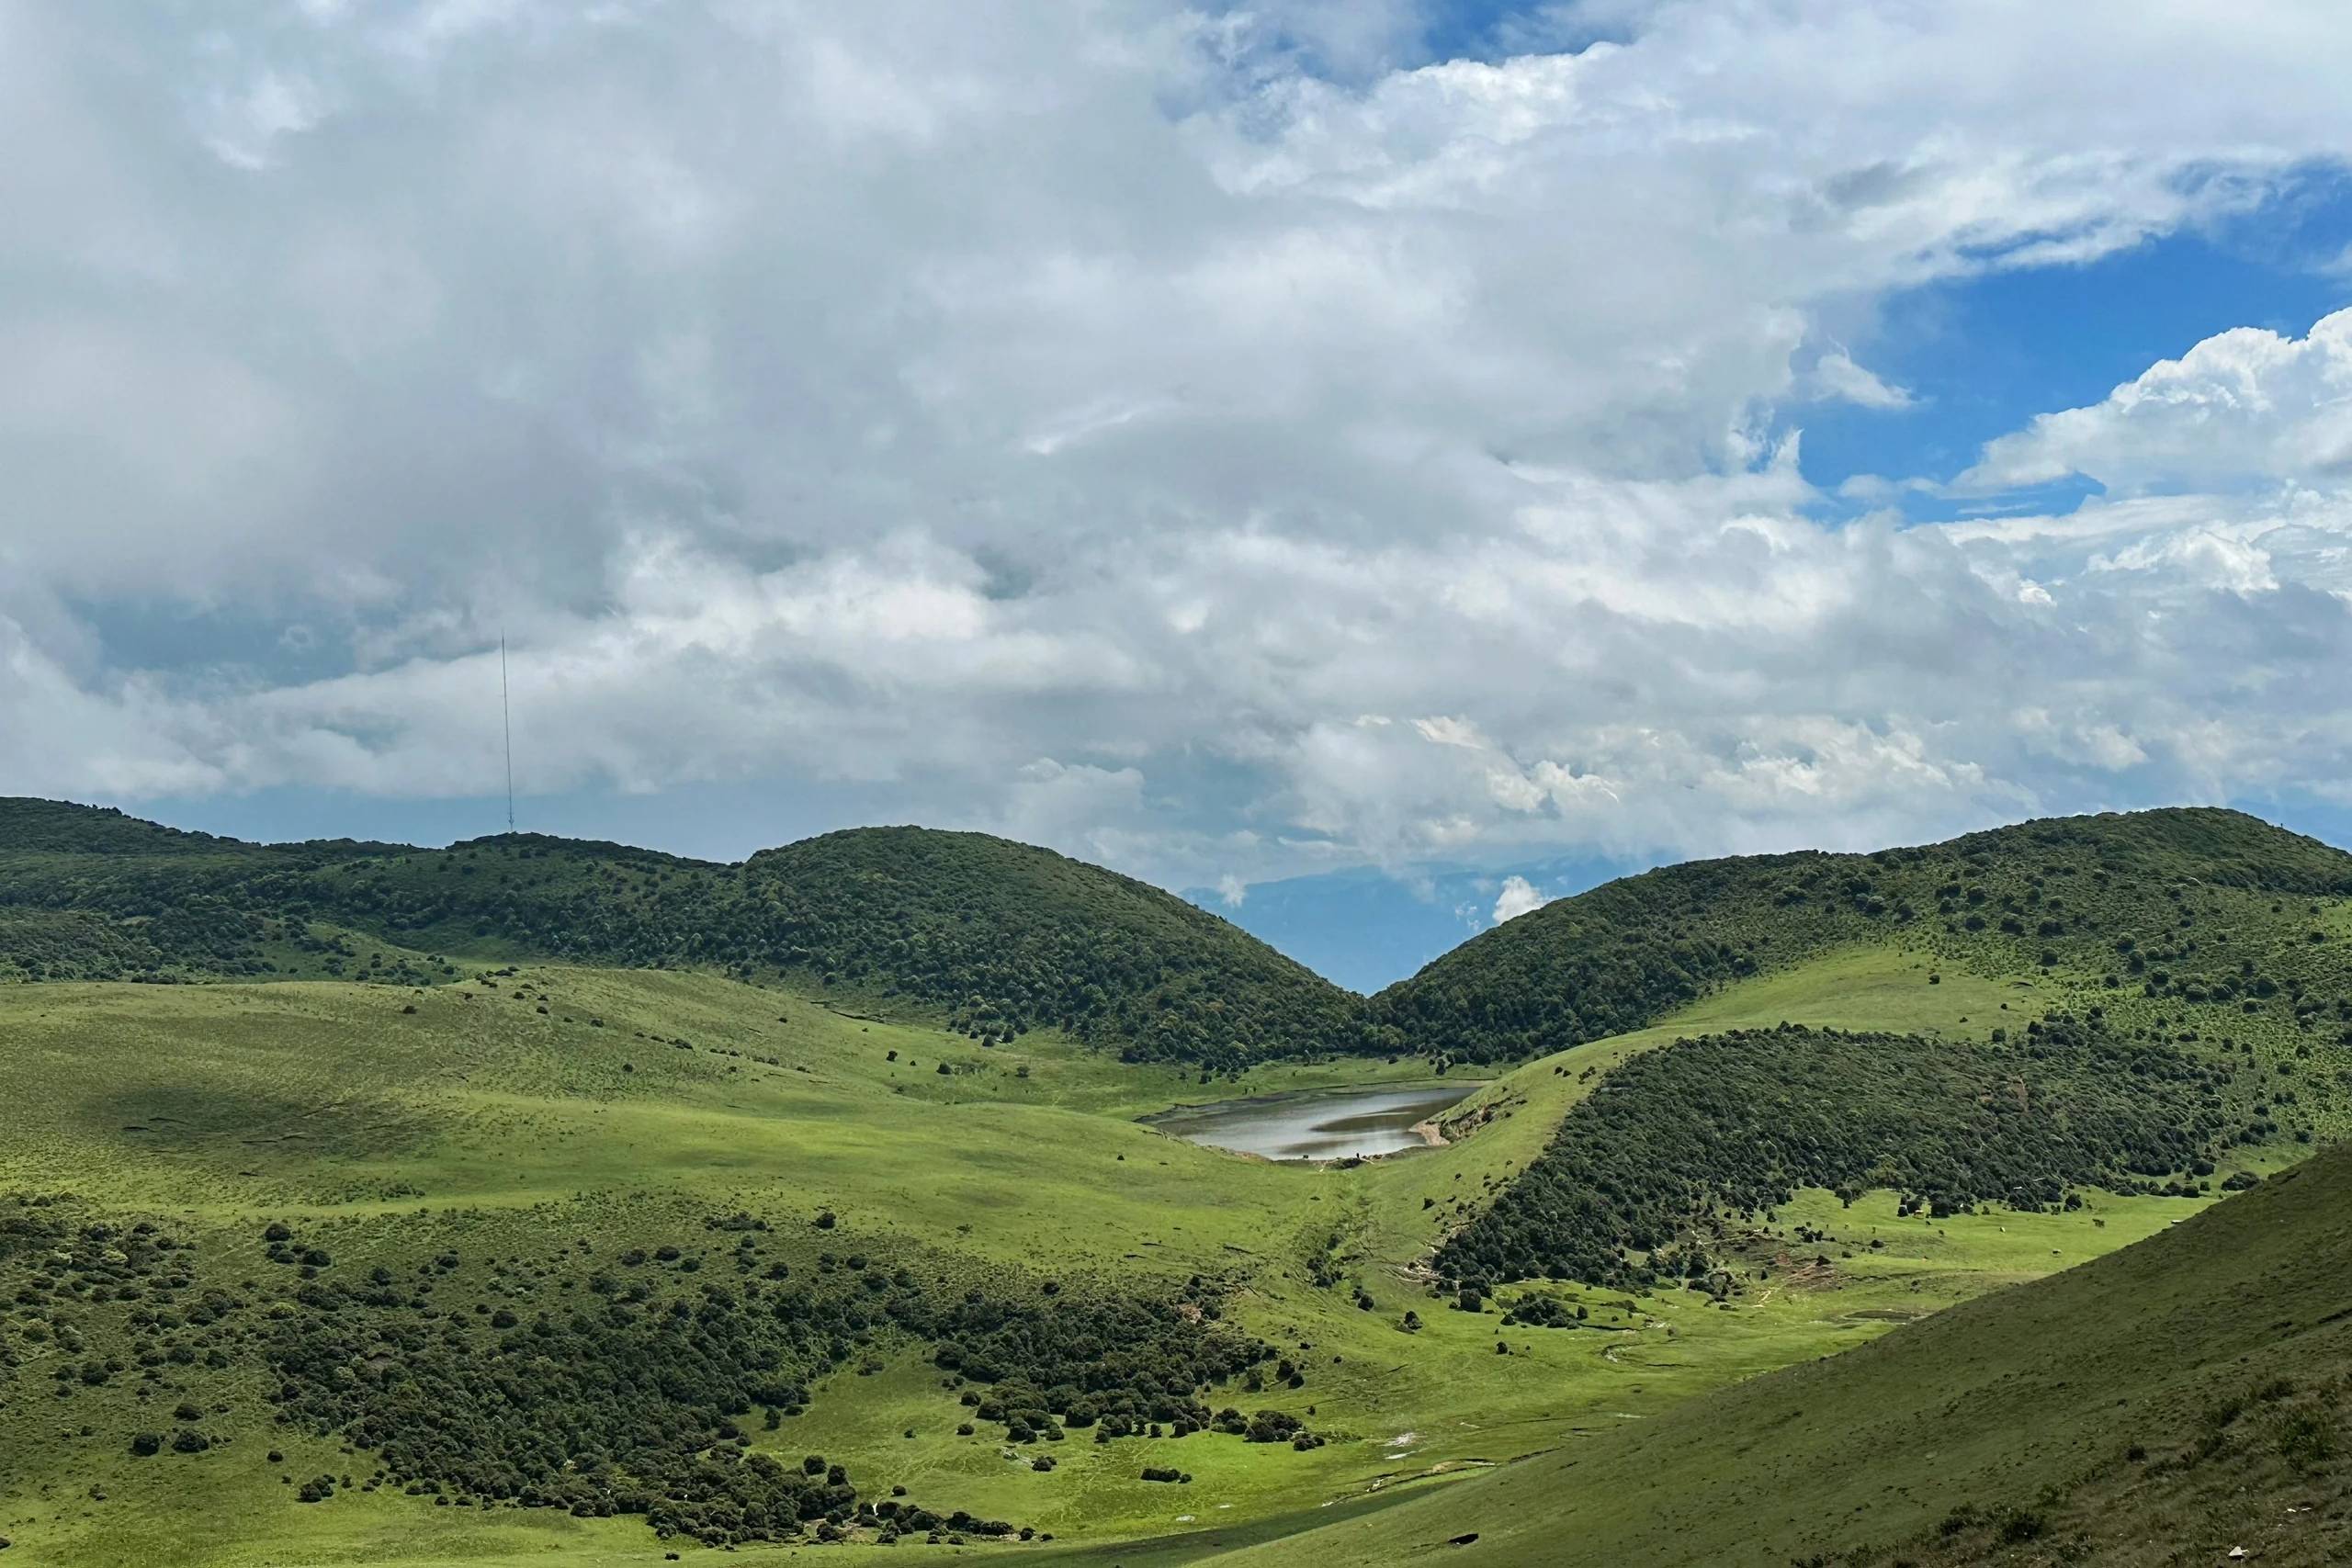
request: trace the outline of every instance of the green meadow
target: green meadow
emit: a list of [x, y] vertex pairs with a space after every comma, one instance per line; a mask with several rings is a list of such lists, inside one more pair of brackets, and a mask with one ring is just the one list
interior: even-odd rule
[[[526, 836], [427, 851], [361, 843], [247, 846], [53, 803], [1, 804], [0, 1105], [0, 1536], [10, 1564], [616, 1564], [860, 1550], [1081, 1563], [1672, 1562], [2116, 1562], [2301, 1499], [2341, 1478], [2344, 1345], [2321, 1301], [2352, 1255], [2334, 1206], [2343, 1159], [2306, 1160], [2352, 1126], [2352, 860], [2233, 813], [2188, 811], [2038, 823], [1917, 850], [1702, 863], [1631, 878], [1508, 922], [1375, 998], [1353, 998], [1181, 900], [1037, 849], [914, 829], [831, 835], [729, 866]], [[1431, 1082], [1460, 1085], [1430, 1148], [1307, 1165], [1219, 1152], [1146, 1124], [1169, 1108]], [[2290, 1563], [2341, 1537], [2299, 1528], [2266, 1549]]]
[[[192, 1235], [214, 1266], [252, 1270], [266, 1223], [296, 1220], [340, 1256], [412, 1258], [446, 1247], [516, 1257], [673, 1235], [711, 1213], [761, 1214], [807, 1253], [855, 1247], [956, 1277], [1177, 1281], [1202, 1273], [1230, 1282], [1233, 1319], [1313, 1369], [1295, 1404], [1329, 1440], [1310, 1453], [1209, 1436], [1065, 1445], [1048, 1474], [1000, 1438], [956, 1435], [964, 1412], [916, 1343], [879, 1347], [876, 1368], [836, 1371], [761, 1448], [826, 1454], [857, 1477], [1029, 1526], [1062, 1547], [1198, 1532], [1440, 1483], [1657, 1414], [1705, 1389], [1859, 1344], [1939, 1306], [2093, 1257], [2185, 1218], [2197, 1201], [2099, 1197], [2079, 1213], [1897, 1220], [1889, 1196], [1843, 1209], [1823, 1193], [1780, 1216], [1832, 1233], [1833, 1266], [1734, 1300], [1531, 1286], [1589, 1312], [1578, 1330], [1517, 1328], [1432, 1301], [1420, 1262], [1455, 1202], [1506, 1182], [1610, 1063], [1686, 1034], [1781, 1021], [1981, 1033], [2026, 995], [2011, 984], [1947, 973], [1930, 987], [1926, 958], [1871, 949], [1730, 987], [1661, 1027], [1531, 1063], [1466, 1094], [1449, 1145], [1344, 1168], [1277, 1164], [1196, 1146], [1137, 1125], [1136, 1116], [1204, 1097], [1182, 1069], [1116, 1062], [1044, 1032], [988, 1047], [921, 1023], [850, 1015], [797, 994], [699, 975], [536, 965], [433, 989], [320, 982], [169, 987], [69, 983], [1, 991], [0, 1191], [68, 1191], [111, 1213], [153, 1216]], [[220, 1562], [509, 1561], [548, 1551], [644, 1562], [653, 1538], [638, 1524], [512, 1509], [453, 1512], [388, 1492], [298, 1506], [279, 1477], [364, 1463], [338, 1444], [296, 1444], [238, 1400], [215, 1424], [236, 1439], [207, 1453], [126, 1464], [116, 1450], [133, 1415], [107, 1389], [77, 1395], [71, 1415], [18, 1396], [0, 1411], [10, 1475], [0, 1516], [40, 1562], [117, 1562], [132, 1542], [150, 1559]], [[1402, 1077], [1409, 1062], [1269, 1065], [1217, 1094], [1261, 1094]], [[1181, 1489], [1136, 1479], [1164, 1462], [1193, 1475]]]

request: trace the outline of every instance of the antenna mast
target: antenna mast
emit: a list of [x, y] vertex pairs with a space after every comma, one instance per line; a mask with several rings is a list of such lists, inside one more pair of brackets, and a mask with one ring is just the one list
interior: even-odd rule
[[514, 832], [514, 792], [512, 758], [511, 709], [508, 690], [506, 643], [502, 630], [499, 642], [501, 665], [502, 715], [505, 758], [508, 831]]

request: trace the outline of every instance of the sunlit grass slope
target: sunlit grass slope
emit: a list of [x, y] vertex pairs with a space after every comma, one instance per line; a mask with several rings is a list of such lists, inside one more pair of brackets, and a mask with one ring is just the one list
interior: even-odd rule
[[[2080, 1214], [1897, 1222], [1890, 1200], [1792, 1210], [1845, 1239], [1835, 1267], [1809, 1284], [1718, 1305], [1702, 1295], [1546, 1289], [1589, 1308], [1589, 1329], [1512, 1331], [1432, 1301], [1419, 1265], [1461, 1199], [1509, 1179], [1589, 1080], [1535, 1063], [1471, 1097], [1503, 1108], [1455, 1145], [1351, 1168], [1274, 1166], [1159, 1136], [1131, 1118], [1204, 1092], [1186, 1072], [1119, 1063], [1044, 1033], [989, 1047], [942, 1031], [846, 1016], [801, 997], [699, 975], [533, 966], [437, 988], [319, 984], [162, 987], [66, 984], [0, 991], [0, 1193], [65, 1193], [112, 1216], [148, 1216], [196, 1242], [209, 1271], [269, 1282], [260, 1229], [288, 1221], [349, 1267], [454, 1252], [548, 1268], [584, 1243], [601, 1254], [699, 1236], [709, 1215], [748, 1211], [773, 1223], [782, 1249], [902, 1258], [954, 1280], [1049, 1279], [1150, 1293], [1204, 1274], [1230, 1286], [1232, 1318], [1310, 1369], [1304, 1389], [1239, 1402], [1307, 1411], [1327, 1445], [1308, 1452], [1214, 1437], [1060, 1444], [1050, 1473], [989, 1432], [956, 1433], [970, 1414], [925, 1362], [928, 1346], [883, 1338], [757, 1444], [788, 1457], [821, 1451], [858, 1478], [1081, 1543], [1252, 1524], [1431, 1476], [1454, 1476], [1663, 1411], [1696, 1391], [1874, 1337], [1895, 1320], [2098, 1253], [2195, 1209], [2194, 1201], [2100, 1198]], [[17, 1562], [111, 1562], [133, 1544], [151, 1562], [480, 1561], [600, 1542], [630, 1562], [653, 1540], [641, 1525], [530, 1510], [449, 1511], [387, 1490], [297, 1506], [279, 1478], [359, 1469], [366, 1456], [274, 1425], [249, 1378], [225, 1398], [191, 1372], [168, 1375], [216, 1404], [207, 1428], [236, 1439], [202, 1454], [126, 1460], [124, 1433], [156, 1424], [165, 1393], [109, 1385], [49, 1400], [34, 1345], [0, 1409], [0, 1531], [18, 1538]], [[1930, 988], [1914, 960], [1859, 953], [1724, 991], [1684, 1021], [1696, 1030], [1783, 1019], [1966, 1032], [2018, 991], [1959, 976]], [[1355, 1064], [1261, 1068], [1243, 1091], [1310, 1088], [1410, 1068]], [[493, 1304], [551, 1288], [517, 1268], [478, 1287]], [[1581, 1066], [1663, 1042], [1666, 1031], [1572, 1054]], [[1140, 1482], [1143, 1467], [1168, 1463], [1194, 1475], [1183, 1489]], [[86, 1308], [90, 1341], [104, 1343], [104, 1311]]]
[[[503, 840], [436, 853], [339, 843], [270, 852], [68, 807], [25, 813], [31, 849], [0, 840], [0, 952], [28, 975], [119, 974], [206, 983], [0, 985], [0, 1523], [11, 1564], [644, 1562], [703, 1549], [635, 1517], [404, 1488], [342, 1421], [340, 1375], [280, 1378], [288, 1336], [345, 1336], [356, 1386], [392, 1382], [461, 1341], [523, 1365], [537, 1325], [803, 1310], [759, 1381], [795, 1384], [736, 1411], [740, 1452], [842, 1466], [859, 1495], [1025, 1527], [1026, 1540], [911, 1530], [901, 1556], [989, 1551], [1093, 1563], [1180, 1562], [1250, 1548], [1301, 1562], [1385, 1562], [1416, 1551], [1534, 1562], [1578, 1530], [1623, 1561], [1782, 1561], [1851, 1547], [1919, 1553], [2034, 1552], [2015, 1511], [2059, 1533], [2197, 1502], [2199, 1487], [2272, 1487], [2264, 1434], [2307, 1411], [2315, 1383], [2258, 1402], [2195, 1467], [2108, 1469], [2056, 1405], [1994, 1403], [2068, 1436], [2029, 1493], [2018, 1471], [1930, 1440], [1941, 1417], [1879, 1382], [1805, 1401], [1836, 1422], [1711, 1402], [1731, 1384], [1868, 1345], [1874, 1359], [1944, 1323], [1936, 1312], [2169, 1233], [2237, 1180], [2278, 1173], [2346, 1128], [2352, 915], [2335, 887], [2344, 856], [2222, 812], [2026, 828], [1928, 851], [1717, 864], [1661, 905], [1639, 889], [1435, 968], [1410, 1040], [1279, 1034], [1331, 994], [1244, 966], [1254, 1022], [1225, 1032], [1224, 937], [1058, 858], [959, 835], [850, 835], [754, 874], [605, 846]], [[2045, 1015], [2091, 1015], [2118, 1035], [2229, 1068], [2210, 1169], [2071, 1190], [2075, 1207], [1900, 1213], [1895, 1192], [1793, 1189], [1758, 1212], [1693, 1211], [1718, 1268], [1688, 1289], [1503, 1279], [1465, 1303], [1431, 1266], [1638, 1059], [1688, 1039], [1792, 1024], [1881, 1035], [1889, 1053], [2004, 1050]], [[1037, 1328], [1129, 1306], [1250, 1337], [1263, 1358], [1200, 1391], [1205, 1407], [1287, 1413], [1317, 1442], [1169, 1430], [1102, 1443], [1080, 1423], [1029, 1441], [968, 1401], [1001, 1385], [942, 1365], [943, 1323], [978, 1298]], [[1442, 1147], [1358, 1165], [1286, 1167], [1193, 1146], [1136, 1122], [1170, 1104], [1430, 1077], [1464, 1084]], [[1917, 1380], [1963, 1416], [1984, 1369], [2006, 1401], [2047, 1373], [1931, 1337], [1954, 1364]], [[540, 1487], [607, 1472], [609, 1431], [557, 1412]], [[1860, 1465], [1849, 1430], [1883, 1429], [1896, 1461], [1864, 1495], [1783, 1467], [1781, 1423], [1795, 1464]], [[1107, 921], [1094, 1001], [1037, 980], [1054, 952]], [[2265, 1263], [2226, 1288], [2247, 1323], [2300, 1284]], [[2219, 1405], [2150, 1371], [2148, 1394], [2192, 1423]], [[1047, 908], [994, 964], [1006, 903]], [[1687, 1468], [1703, 1518], [1657, 1506]], [[2156, 1347], [2194, 1340], [2186, 1318], [2145, 1326]], [[2158, 1457], [2176, 1440], [2161, 1414], [2134, 1440]], [[746, 1555], [838, 1551], [744, 1536]], [[2245, 1199], [2278, 1217], [2300, 1176]], [[1988, 1317], [2058, 1345], [2054, 1319]]]
[[1682, 1404], [1656, 1420], [1570, 1441], [1531, 1461], [1367, 1517], [1213, 1561], [1329, 1568], [1434, 1562], [1472, 1565], [2075, 1562], [2154, 1565], [2229, 1562], [2233, 1548], [2267, 1563], [2337, 1563], [2351, 1554], [2352, 1319], [2352, 1153], [2330, 1153], [2137, 1246], [2049, 1279], [1958, 1305], [1847, 1354], [1792, 1368]]
[[[1009, 1047], [840, 1015], [805, 999], [707, 976], [535, 967], [437, 990], [326, 984], [187, 987], [51, 985], [0, 992], [0, 1194], [70, 1195], [74, 1213], [154, 1222], [200, 1260], [195, 1290], [286, 1280], [263, 1256], [265, 1224], [286, 1223], [345, 1272], [454, 1254], [467, 1261], [446, 1283], [528, 1313], [572, 1291], [569, 1261], [669, 1244], [726, 1258], [707, 1227], [712, 1215], [756, 1215], [766, 1248], [801, 1273], [852, 1256], [916, 1270], [946, 1290], [1012, 1282], [1151, 1296], [1281, 1249], [1317, 1172], [1235, 1160], [1150, 1133], [1129, 1118], [1168, 1103], [1186, 1080], [1035, 1035]], [[537, 1511], [477, 1515], [356, 1490], [310, 1507], [293, 1504], [279, 1478], [364, 1470], [365, 1459], [274, 1422], [247, 1359], [224, 1371], [165, 1363], [154, 1383], [124, 1374], [52, 1401], [46, 1374], [68, 1358], [56, 1326], [23, 1311], [8, 1325], [13, 1374], [0, 1373], [0, 1525], [18, 1561], [310, 1561], [382, 1551], [386, 1522], [352, 1523], [387, 1509], [421, 1531], [414, 1551], [468, 1552], [576, 1537], [588, 1524]], [[996, 1458], [1003, 1441], [955, 1436], [970, 1413], [915, 1367], [930, 1347], [881, 1333], [853, 1359], [896, 1369], [812, 1401], [874, 1413], [894, 1388], [928, 1393], [927, 1430], [853, 1472], [867, 1486], [977, 1474], [951, 1506], [1032, 1522], [1058, 1511], [1057, 1490], [1084, 1489], [1086, 1525], [1097, 1532], [1157, 1526], [1167, 1489], [1140, 1483], [1141, 1445], [1064, 1445], [1072, 1462], [1050, 1475]], [[126, 1459], [128, 1434], [161, 1428], [183, 1393], [201, 1404], [209, 1451]], [[135, 1337], [116, 1303], [84, 1298], [63, 1314], [86, 1353], [130, 1360]], [[1312, 1472], [1236, 1450], [1236, 1498], [1321, 1497]], [[797, 1416], [755, 1440], [797, 1461], [812, 1437]]]

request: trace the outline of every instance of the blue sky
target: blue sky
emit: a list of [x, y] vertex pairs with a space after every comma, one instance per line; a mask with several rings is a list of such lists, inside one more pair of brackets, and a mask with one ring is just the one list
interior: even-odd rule
[[[1882, 303], [1868, 343], [1870, 363], [1882, 377], [1914, 392], [1917, 406], [1891, 412], [1835, 405], [1805, 410], [1802, 420], [1804, 470], [1809, 480], [1829, 491], [1857, 474], [1950, 476], [1968, 467], [1984, 443], [2025, 424], [2038, 412], [2094, 403], [2148, 367], [2231, 327], [2255, 326], [2292, 337], [2352, 300], [2352, 273], [2343, 265], [2352, 240], [2352, 186], [2342, 169], [2321, 165], [2254, 209], [2081, 264], [1998, 271], [1894, 295]], [[1914, 501], [1907, 511], [1921, 517], [1954, 516], [1957, 504]], [[2064, 502], [2098, 487], [2079, 479], [2036, 499]]]
[[2352, 826], [2352, 35], [2331, 6], [1792, 0], [1754, 7], [1632, 0], [1540, 8], [1290, 0], [1217, 13], [1147, 0], [1086, 9], [1017, 0], [980, 17], [904, 4], [236, 3], [206, 13], [51, 7], [12, 16], [0, 75], [10, 227], [0, 245], [0, 791], [96, 800], [216, 832], [448, 840], [503, 826], [497, 639], [510, 643], [520, 824], [724, 859], [841, 825], [920, 821], [1038, 841], [1194, 895], [1352, 985], [1374, 986], [1510, 910], [1619, 871], [1695, 855], [1923, 841], [2029, 815], [2228, 802], [2344, 842]]

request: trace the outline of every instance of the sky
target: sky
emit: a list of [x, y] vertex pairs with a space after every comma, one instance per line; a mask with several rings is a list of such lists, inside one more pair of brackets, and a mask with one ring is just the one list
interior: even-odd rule
[[2334, 4], [1839, 0], [1424, 5], [1409, 0], [822, 5], [773, 0], [225, 0], [200, 6], [0, 3], [0, 792], [88, 800], [216, 832], [450, 840], [505, 826], [499, 639], [507, 645], [517, 823], [722, 858], [841, 826], [910, 820], [1038, 841], [1193, 895], [1359, 983], [1611, 871], [1701, 855], [1922, 841], [2035, 815], [2224, 803], [2352, 842], [2352, 33]]

